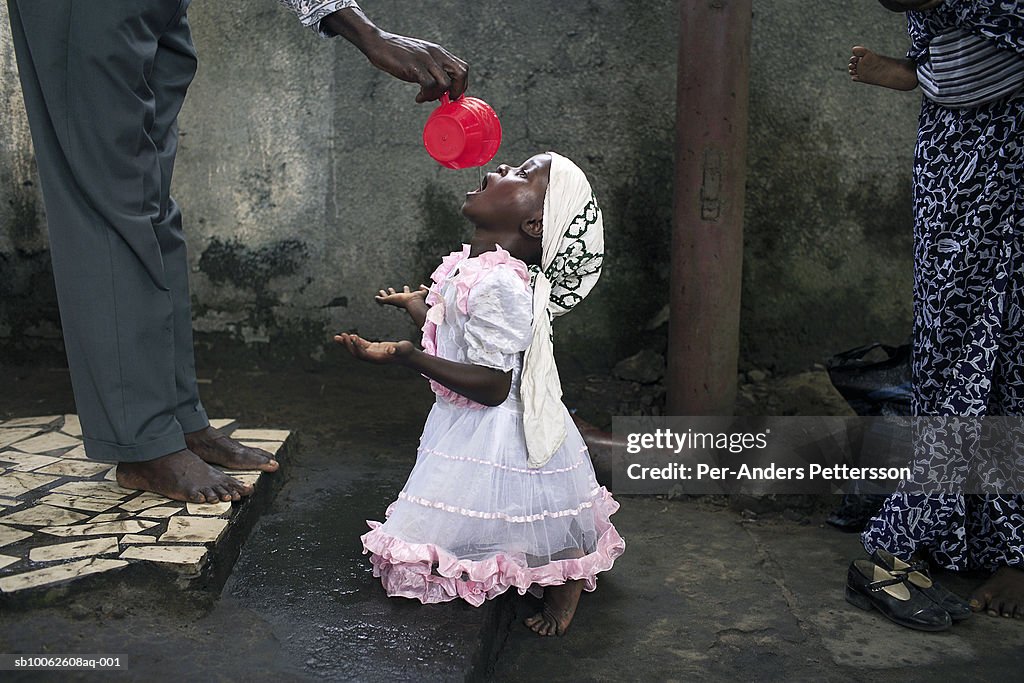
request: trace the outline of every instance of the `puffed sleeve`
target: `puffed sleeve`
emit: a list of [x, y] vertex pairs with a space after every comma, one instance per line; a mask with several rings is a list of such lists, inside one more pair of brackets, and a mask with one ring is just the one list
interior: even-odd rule
[[359, 6], [355, 0], [280, 0], [281, 4], [297, 14], [299, 20], [302, 24], [315, 30], [323, 37], [332, 37], [331, 33], [321, 30], [319, 25], [321, 20], [328, 15], [339, 10]]
[[532, 292], [529, 286], [511, 265], [497, 265], [473, 286], [468, 297], [468, 317], [465, 329], [468, 362], [504, 371], [512, 370], [516, 355], [526, 350], [532, 337]]

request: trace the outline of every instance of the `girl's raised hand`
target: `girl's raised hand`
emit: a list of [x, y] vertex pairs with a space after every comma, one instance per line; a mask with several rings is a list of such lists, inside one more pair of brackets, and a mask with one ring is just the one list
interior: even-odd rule
[[345, 346], [353, 357], [361, 360], [377, 364], [388, 364], [398, 362], [403, 358], [411, 353], [416, 348], [408, 341], [389, 342], [391, 341], [371, 342], [353, 334], [343, 333], [334, 337], [335, 341]]
[[422, 284], [417, 291], [411, 291], [407, 284], [400, 293], [393, 288], [381, 289], [378, 294], [374, 297], [376, 302], [381, 305], [390, 305], [402, 308], [407, 308], [410, 303], [417, 300], [424, 300], [430, 289]]

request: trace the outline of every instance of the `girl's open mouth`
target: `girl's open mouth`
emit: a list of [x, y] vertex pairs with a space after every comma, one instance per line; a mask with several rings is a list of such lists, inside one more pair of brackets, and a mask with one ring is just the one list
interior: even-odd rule
[[488, 183], [489, 173], [484, 174], [483, 178], [479, 187], [475, 190], [468, 193], [469, 194], [477, 194], [483, 192], [486, 188]]

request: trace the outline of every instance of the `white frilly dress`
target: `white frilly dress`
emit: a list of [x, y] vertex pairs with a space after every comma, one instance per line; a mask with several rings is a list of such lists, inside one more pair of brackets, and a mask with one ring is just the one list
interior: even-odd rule
[[529, 469], [519, 391], [523, 352], [531, 340], [532, 296], [527, 265], [500, 248], [470, 259], [468, 245], [446, 257], [432, 276], [433, 284], [426, 300], [430, 306], [421, 341], [425, 352], [451, 360], [513, 372], [509, 397], [499, 407], [482, 406], [432, 381], [437, 397], [421, 436], [416, 463], [397, 500], [387, 508], [385, 523], [368, 521], [371, 531], [362, 536], [363, 547], [388, 594], [433, 603], [461, 598], [475, 607], [513, 587], [520, 592], [581, 578], [587, 591], [595, 590], [597, 573], [610, 569], [626, 545], [608, 518], [619, 508], [607, 490], [597, 484], [588, 451], [566, 408], [561, 406], [569, 436], [543, 468]]

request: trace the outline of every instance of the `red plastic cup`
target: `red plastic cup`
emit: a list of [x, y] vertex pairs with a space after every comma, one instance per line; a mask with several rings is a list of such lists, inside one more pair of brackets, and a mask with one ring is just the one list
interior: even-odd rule
[[441, 105], [431, 113], [426, 122], [423, 132], [423, 143], [429, 154], [443, 166], [454, 169], [483, 166], [493, 159], [501, 143], [501, 127], [498, 117], [491, 107], [478, 98], [462, 96], [453, 103], [445, 93], [441, 99]]

